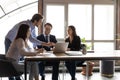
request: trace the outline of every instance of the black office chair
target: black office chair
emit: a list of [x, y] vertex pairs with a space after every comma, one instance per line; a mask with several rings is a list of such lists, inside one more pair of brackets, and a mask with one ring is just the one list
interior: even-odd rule
[[[76, 66], [79, 67], [86, 67], [86, 65], [85, 61], [80, 61], [80, 64], [79, 61], [77, 61]], [[86, 54], [87, 53], [86, 46], [85, 44], [81, 44], [80, 52], [81, 50], [83, 54]]]
[[0, 77], [7, 77], [20, 76], [24, 73], [20, 72], [19, 72], [15, 69], [10, 60], [6, 59], [5, 55], [4, 54], [0, 54]]

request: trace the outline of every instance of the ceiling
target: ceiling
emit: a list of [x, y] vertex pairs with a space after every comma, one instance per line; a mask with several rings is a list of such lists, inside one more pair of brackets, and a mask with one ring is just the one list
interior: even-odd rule
[[0, 19], [9, 14], [17, 10], [22, 9], [22, 8], [30, 5], [38, 2], [38, 0], [0, 0]]

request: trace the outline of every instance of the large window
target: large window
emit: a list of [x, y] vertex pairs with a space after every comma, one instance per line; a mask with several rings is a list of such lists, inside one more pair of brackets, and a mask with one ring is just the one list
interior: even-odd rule
[[92, 22], [92, 16], [91, 18], [92, 14], [92, 5], [86, 4], [87, 5], [81, 4], [69, 4], [68, 7], [68, 25], [74, 25], [76, 28], [77, 33], [81, 38], [85, 37], [87, 40], [91, 40], [91, 32], [92, 26], [91, 28], [92, 24], [91, 26]]
[[[82, 2], [83, 1], [74, 0], [76, 1], [70, 0], [71, 1], [67, 0], [65, 2], [62, 0], [61, 3], [62, 5], [61, 5], [58, 4], [57, 1], [55, 3], [54, 0], [50, 0], [54, 2], [53, 3], [48, 2], [48, 4], [46, 0], [44, 1], [46, 1], [44, 6], [46, 10], [45, 9], [46, 17], [46, 22], [48, 21], [52, 23], [54, 25], [52, 33], [56, 36], [58, 40], [60, 39], [64, 40], [66, 36], [66, 32], [67, 26], [72, 25], [74, 25], [76, 28], [77, 33], [81, 38], [85, 38], [89, 46], [91, 46], [91, 48], [89, 49], [96, 50], [114, 50], [114, 34], [115, 32], [114, 27], [115, 23], [114, 22], [115, 18], [114, 14], [115, 14], [114, 8], [115, 10], [115, 6], [113, 1], [111, 2], [110, 0], [106, 0], [106, 2], [97, 0], [94, 2], [85, 0]], [[62, 2], [63, 1], [63, 3], [64, 4], [62, 4]], [[77, 3], [74, 2], [78, 1], [77, 2]]]
[[64, 6], [62, 5], [47, 5], [46, 8], [46, 22], [50, 22], [53, 26], [53, 28], [51, 32], [51, 34], [57, 35], [55, 36], [59, 39], [63, 39], [64, 37], [64, 28], [65, 30], [64, 25], [65, 24], [64, 17], [65, 17], [64, 14], [65, 16], [64, 11]]
[[[114, 6], [112, 5], [95, 5], [94, 8], [94, 40], [100, 41], [97, 43], [97, 41], [94, 45], [94, 49], [96, 50], [100, 49], [104, 50], [109, 49], [110, 50], [114, 50]], [[104, 44], [104, 48], [103, 46]]]
[[[53, 25], [52, 34], [56, 35], [56, 36], [59, 42], [59, 40], [65, 41], [64, 40], [67, 35], [66, 34], [66, 30], [68, 25], [73, 25], [76, 27], [77, 33], [81, 38], [85, 38], [87, 42], [90, 46], [93, 46], [89, 49], [98, 50], [104, 50], [106, 48], [109, 50], [114, 49], [114, 36], [115, 30], [114, 26], [115, 24], [114, 22], [115, 18], [114, 13], [115, 15], [115, 7], [114, 0], [42, 0], [44, 1], [44, 5], [43, 9], [44, 9], [45, 22], [49, 22]], [[1, 29], [0, 34], [0, 53], [4, 53], [4, 42], [5, 36], [10, 29], [17, 23], [23, 20], [30, 19], [31, 19], [32, 15], [38, 12], [38, 2], [35, 0], [26, 1], [18, 0], [5, 0], [1, 1], [0, 2], [0, 25]], [[5, 16], [3, 17], [1, 19], [1, 16]], [[100, 49], [103, 48], [105, 48], [104, 49]], [[22, 6], [24, 7], [21, 7]]]
[[94, 36], [95, 40], [114, 40], [114, 26], [113, 28], [114, 24], [114, 6], [112, 5], [95, 5], [94, 8], [94, 28], [95, 26], [94, 32]]

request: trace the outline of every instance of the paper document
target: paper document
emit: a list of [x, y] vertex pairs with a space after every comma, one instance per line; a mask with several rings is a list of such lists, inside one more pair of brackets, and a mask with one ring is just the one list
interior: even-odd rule
[[66, 51], [65, 54], [72, 56], [80, 56], [84, 54], [80, 51]]

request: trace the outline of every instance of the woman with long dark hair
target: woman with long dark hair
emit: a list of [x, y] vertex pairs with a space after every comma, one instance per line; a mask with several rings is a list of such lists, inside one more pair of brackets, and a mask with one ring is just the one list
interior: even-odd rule
[[[30, 36], [30, 27], [26, 24], [21, 24], [18, 30], [16, 37], [12, 43], [6, 55], [6, 56], [9, 60], [11, 58], [15, 60], [13, 61], [12, 62], [12, 63], [16, 69], [17, 70], [23, 72], [24, 72], [24, 64], [19, 64], [19, 61], [21, 57], [26, 56], [35, 56], [43, 51], [44, 50], [31, 51], [30, 47], [29, 47], [28, 43], [27, 43]], [[38, 64], [35, 62], [29, 62], [27, 68], [28, 66], [29, 71], [28, 69], [29, 73], [30, 71], [29, 80], [33, 80], [34, 77], [36, 79], [34, 80], [39, 80], [38, 73], [39, 75], [38, 68]]]
[[[72, 25], [70, 26], [68, 26], [68, 31], [67, 29], [68, 36], [65, 40], [65, 42], [66, 42], [70, 43], [68, 45], [68, 49], [66, 50], [71, 51], [79, 51], [81, 47], [80, 48], [81, 44], [81, 41], [79, 36], [77, 36], [75, 27]], [[75, 76], [76, 70], [76, 61], [66, 61], [65, 63], [68, 70], [71, 76], [71, 80], [76, 80]]]

